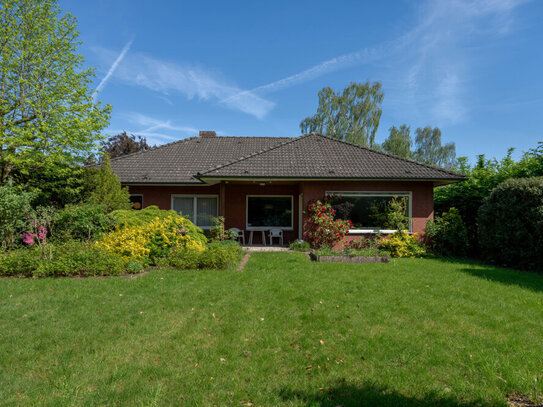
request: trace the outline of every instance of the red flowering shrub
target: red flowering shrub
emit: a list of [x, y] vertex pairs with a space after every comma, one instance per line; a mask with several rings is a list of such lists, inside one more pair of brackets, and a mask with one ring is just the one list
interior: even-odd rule
[[323, 203], [319, 200], [311, 203], [307, 206], [306, 212], [309, 216], [312, 222], [311, 233], [311, 242], [312, 247], [317, 248], [327, 247], [331, 249], [334, 245], [342, 240], [352, 226], [352, 222], [349, 220], [334, 219], [335, 211], [329, 203]]

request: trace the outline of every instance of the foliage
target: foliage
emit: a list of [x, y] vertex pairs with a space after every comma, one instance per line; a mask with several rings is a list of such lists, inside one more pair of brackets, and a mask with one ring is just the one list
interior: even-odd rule
[[114, 221], [110, 215], [106, 206], [89, 203], [81, 203], [76, 205], [66, 205], [63, 209], [59, 210], [54, 220], [53, 233], [53, 238], [58, 239], [93, 240], [98, 239], [102, 233], [109, 231], [114, 225]]
[[317, 132], [338, 139], [368, 147], [376, 147], [375, 137], [382, 111], [381, 106], [384, 96], [380, 82], [371, 84], [368, 82], [364, 84], [358, 83], [352, 83], [341, 92], [336, 92], [330, 87], [323, 88], [319, 93], [319, 105], [315, 115], [304, 119], [300, 124], [302, 133]]
[[326, 247], [319, 249], [313, 250], [313, 254], [320, 256], [339, 256], [362, 257], [366, 257], [385, 256], [389, 254], [381, 250], [375, 246], [366, 248], [352, 248], [346, 245], [343, 250], [339, 251]]
[[0, 186], [0, 247], [1, 251], [5, 251], [16, 246], [19, 241], [20, 234], [25, 232], [29, 225], [30, 219], [30, 214], [32, 210], [32, 202], [35, 197], [34, 193], [19, 191], [12, 182], [8, 182], [5, 186]]
[[238, 242], [225, 240], [221, 242], [213, 242], [208, 244], [205, 250], [201, 253], [199, 267], [206, 269], [226, 269], [234, 266], [240, 262], [245, 252]]
[[413, 258], [425, 256], [426, 251], [423, 245], [418, 240], [418, 234], [416, 233], [410, 235], [405, 229], [394, 233], [381, 241], [378, 247], [381, 250], [389, 253], [391, 257], [404, 257]]
[[328, 202], [323, 203], [319, 200], [308, 204], [306, 212], [311, 220], [310, 230], [311, 236], [311, 242], [312, 247], [317, 248], [327, 247], [331, 248], [342, 240], [352, 226], [352, 222], [349, 220], [335, 219], [334, 217], [336, 212]]
[[70, 14], [62, 15], [55, 0], [4, 0], [0, 9], [0, 20], [2, 24], [0, 35], [0, 75], [2, 79], [2, 89], [0, 99], [0, 185], [6, 184], [14, 169], [29, 174], [35, 166], [48, 161], [64, 161], [70, 164], [80, 162], [93, 150], [102, 130], [109, 121], [110, 106], [102, 107], [93, 100], [92, 81], [95, 73], [92, 68], [84, 69], [84, 59], [75, 51], [79, 45], [75, 19]]
[[137, 152], [146, 151], [152, 148], [147, 143], [146, 138], [139, 136], [135, 136], [132, 134], [128, 135], [125, 130], [121, 133], [110, 137], [100, 143], [103, 151], [111, 158], [113, 158]]
[[106, 154], [98, 172], [95, 172], [89, 181], [92, 182], [93, 187], [92, 187], [88, 202], [95, 204], [105, 205], [109, 211], [118, 210], [126, 210], [131, 208], [130, 195], [127, 187], [122, 187], [119, 178], [112, 170], [109, 157]]
[[362, 237], [356, 240], [352, 240], [346, 243], [343, 250], [343, 255], [356, 256], [380, 256], [387, 255], [388, 253], [380, 249], [379, 246], [382, 238], [382, 234], [376, 234], [369, 237]]
[[188, 220], [175, 213], [161, 219], [157, 217], [149, 223], [141, 225], [137, 225], [126, 223], [119, 225], [112, 231], [104, 235], [96, 244], [98, 246], [109, 252], [117, 253], [127, 260], [132, 259], [142, 262], [156, 263], [157, 259], [168, 256], [170, 249], [177, 246], [204, 247], [206, 239], [200, 229], [196, 227]]
[[144, 269], [144, 265], [141, 263], [137, 261], [132, 261], [134, 260], [127, 262], [126, 267], [127, 272], [130, 274], [136, 274], [141, 273]]
[[238, 234], [233, 231], [229, 230], [225, 230], [225, 219], [224, 216], [212, 217], [212, 225], [210, 229], [211, 241], [221, 241], [235, 239]]
[[35, 193], [36, 197], [33, 201], [35, 205], [44, 206], [52, 205], [58, 207], [62, 207], [68, 204], [75, 204], [83, 199], [85, 169], [82, 166], [69, 164], [63, 157], [58, 158], [51, 157], [40, 162], [33, 163], [30, 168], [20, 167], [14, 167], [11, 173], [11, 177], [17, 186], [23, 190]]
[[485, 258], [498, 264], [534, 270], [543, 271], [543, 177], [534, 177], [521, 179], [509, 179], [498, 185], [483, 202], [478, 213], [479, 236], [482, 253]]
[[389, 129], [390, 134], [388, 138], [382, 143], [381, 148], [384, 152], [397, 156], [410, 159], [413, 158], [413, 152], [411, 151], [412, 141], [410, 135], [410, 127], [404, 124], [398, 128], [394, 126]]
[[289, 249], [294, 251], [307, 252], [311, 249], [311, 245], [309, 243], [302, 240], [296, 240], [289, 245]]
[[409, 226], [410, 218], [406, 215], [408, 204], [408, 197], [393, 197], [389, 203], [385, 214], [386, 218], [386, 227], [393, 230], [408, 230]]
[[479, 248], [477, 231], [478, 227], [477, 213], [483, 201], [498, 184], [509, 178], [517, 178], [539, 176], [543, 176], [543, 143], [539, 143], [538, 147], [525, 152], [519, 161], [514, 161], [512, 157], [513, 149], [509, 150], [507, 155], [502, 160], [486, 159], [484, 155], [479, 155], [476, 163], [472, 168], [465, 158], [460, 158], [456, 169], [468, 177], [466, 181], [436, 188], [434, 192], [434, 203], [437, 216], [453, 207], [457, 208], [468, 230], [469, 255], [479, 255]]
[[143, 226], [153, 221], [157, 218], [162, 220], [168, 217], [177, 217], [181, 216], [174, 210], [161, 210], [158, 206], [152, 205], [140, 210], [134, 210], [130, 209], [122, 210], [116, 210], [110, 213], [116, 224], [125, 224], [131, 226]]
[[200, 261], [205, 248], [204, 246], [190, 245], [186, 245], [182, 246], [177, 246], [172, 249], [168, 258], [169, 265], [178, 269], [197, 269], [200, 265]]
[[442, 145], [440, 129], [436, 127], [432, 129], [431, 127], [427, 127], [423, 128], [417, 128], [415, 140], [415, 149], [413, 156], [415, 160], [423, 163], [445, 168], [452, 168], [455, 164], [456, 152], [454, 143], [449, 143]]
[[64, 244], [48, 244], [51, 249], [51, 256], [47, 258], [42, 257], [38, 248], [24, 248], [15, 250], [0, 256], [0, 276], [6, 276], [23, 275], [29, 277], [90, 276], [118, 275], [126, 271], [125, 263], [119, 255], [106, 252], [91, 244], [81, 242], [69, 241]]
[[15, 249], [5, 253], [0, 253], [0, 276], [4, 277], [7, 276], [21, 275], [27, 277], [31, 277], [41, 264], [42, 260], [39, 250], [35, 247], [27, 248]]
[[435, 252], [445, 256], [458, 256], [463, 257], [467, 255], [468, 243], [468, 238], [467, 229], [457, 209], [452, 207], [448, 212], [443, 213], [442, 215], [428, 221], [426, 225], [424, 238], [425, 242], [430, 249]]

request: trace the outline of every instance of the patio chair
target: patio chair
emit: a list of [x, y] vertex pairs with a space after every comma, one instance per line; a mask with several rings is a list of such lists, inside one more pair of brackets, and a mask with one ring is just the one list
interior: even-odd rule
[[241, 230], [238, 228], [230, 228], [229, 230], [235, 233], [236, 233], [236, 235], [235, 239], [238, 241], [241, 239], [242, 244], [245, 246], [245, 231]]
[[280, 239], [280, 246], [283, 246], [283, 230], [278, 228], [274, 228], [269, 230], [269, 237], [270, 245], [273, 245], [273, 238], [277, 238]]

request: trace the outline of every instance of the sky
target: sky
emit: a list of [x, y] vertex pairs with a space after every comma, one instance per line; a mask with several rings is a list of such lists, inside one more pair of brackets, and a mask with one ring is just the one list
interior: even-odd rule
[[123, 131], [146, 137], [149, 144], [162, 144], [197, 135], [199, 130], [214, 130], [222, 136], [296, 136], [300, 134], [299, 122], [317, 111], [319, 90], [327, 86], [340, 91], [351, 82], [382, 82], [384, 94], [381, 118], [376, 140], [381, 143], [388, 135], [390, 127], [406, 124], [413, 129], [428, 126], [441, 128], [444, 142], [455, 142], [458, 156], [474, 157], [479, 154], [502, 158], [510, 147], [516, 147], [515, 157], [543, 141], [541, 124], [543, 111], [543, 1], [535, 0], [321, 1], [245, 1], [115, 0], [60, 0], [61, 9], [76, 16], [86, 65], [96, 67], [95, 100], [113, 107], [110, 124], [103, 134], [113, 135]]

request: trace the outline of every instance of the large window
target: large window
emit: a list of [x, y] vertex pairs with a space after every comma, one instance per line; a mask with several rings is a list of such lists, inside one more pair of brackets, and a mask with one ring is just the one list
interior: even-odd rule
[[[365, 233], [380, 232], [385, 233], [394, 231], [394, 227], [392, 224], [388, 215], [390, 211], [390, 204], [393, 199], [400, 200], [405, 200], [405, 215], [410, 218], [411, 216], [411, 194], [407, 192], [352, 192], [329, 191], [326, 195], [333, 195], [332, 206], [336, 211], [336, 219], [352, 220], [353, 226], [349, 233]], [[409, 222], [409, 230], [411, 230], [411, 222]]]
[[212, 226], [211, 218], [218, 216], [218, 198], [214, 195], [172, 195], [171, 208], [180, 213], [185, 217], [192, 221], [196, 225], [204, 229], [208, 229]]
[[292, 196], [247, 196], [247, 229], [270, 228], [275, 227], [285, 229], [293, 229], [293, 200]]

